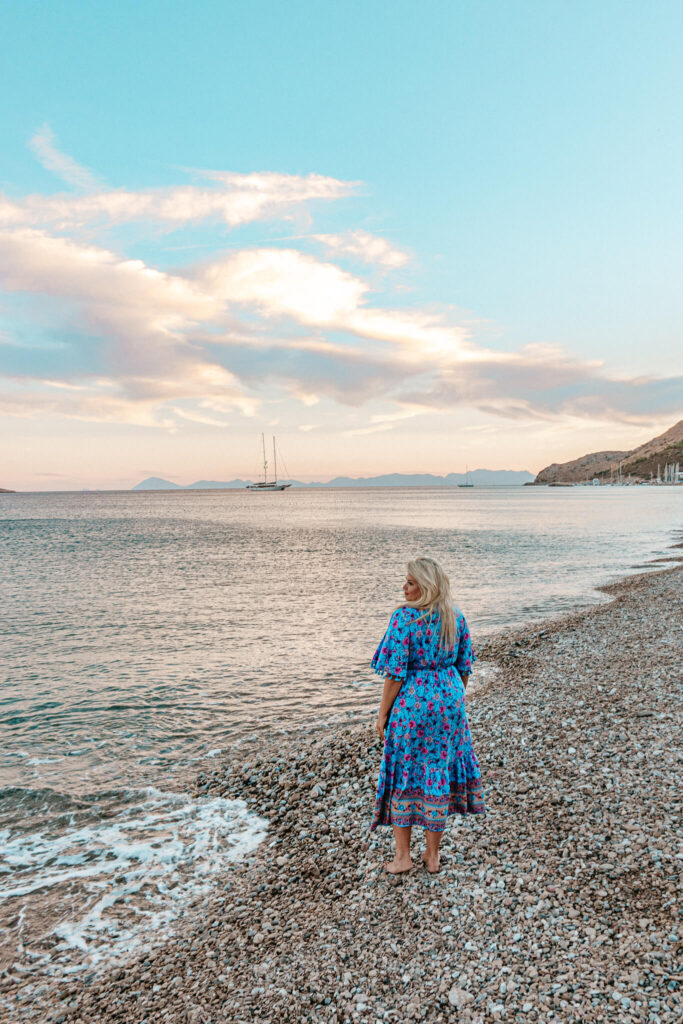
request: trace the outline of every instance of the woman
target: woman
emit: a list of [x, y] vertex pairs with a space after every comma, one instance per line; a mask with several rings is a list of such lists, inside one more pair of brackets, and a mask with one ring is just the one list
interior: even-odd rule
[[403, 591], [407, 602], [393, 613], [386, 633], [373, 658], [372, 666], [385, 680], [376, 731], [385, 743], [371, 832], [379, 825], [392, 825], [396, 847], [395, 858], [384, 866], [391, 875], [407, 872], [413, 867], [410, 852], [411, 829], [415, 824], [426, 829], [426, 850], [422, 858], [429, 872], [439, 870], [439, 848], [448, 814], [485, 813], [482, 784], [478, 763], [473, 750], [465, 710], [465, 690], [474, 659], [467, 622], [461, 612], [453, 608], [449, 580], [441, 567], [431, 558], [419, 558], [409, 562]]

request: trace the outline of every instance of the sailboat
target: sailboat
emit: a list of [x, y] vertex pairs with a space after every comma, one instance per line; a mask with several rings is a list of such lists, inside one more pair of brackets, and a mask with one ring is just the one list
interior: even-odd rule
[[468, 467], [466, 466], [465, 482], [458, 484], [458, 487], [466, 487], [470, 488], [475, 486], [471, 480]]
[[268, 479], [268, 463], [266, 455], [265, 437], [262, 432], [263, 468], [263, 480], [252, 483], [246, 485], [246, 489], [261, 491], [282, 491], [292, 485], [289, 483], [278, 483], [277, 478], [277, 454], [275, 437], [272, 438], [273, 446], [273, 465], [274, 473], [272, 481]]

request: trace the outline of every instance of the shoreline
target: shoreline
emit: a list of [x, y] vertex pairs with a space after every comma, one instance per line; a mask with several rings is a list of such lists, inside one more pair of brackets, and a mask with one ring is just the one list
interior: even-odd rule
[[[381, 869], [392, 842], [389, 828], [368, 833], [381, 750], [372, 726], [356, 724], [311, 730], [309, 736], [265, 736], [209, 763], [197, 778], [195, 794], [238, 797], [271, 822], [267, 837], [253, 854], [217, 879], [211, 895], [192, 908], [163, 944], [97, 977], [25, 986], [26, 998], [16, 1003], [15, 1019], [76, 1023], [88, 1021], [255, 1022], [457, 1020], [670, 1021], [681, 1011], [674, 972], [682, 941], [676, 917], [681, 881], [673, 823], [680, 820], [680, 779], [676, 779], [676, 742], [680, 734], [680, 595], [683, 566], [629, 576], [598, 588], [613, 599], [500, 634], [477, 646], [479, 660], [497, 667], [485, 685], [468, 699], [468, 715], [482, 770], [489, 814], [483, 820], [451, 818], [443, 843], [443, 868], [434, 878], [418, 867], [406, 877], [388, 878]], [[419, 859], [421, 829], [413, 832], [413, 857]]]

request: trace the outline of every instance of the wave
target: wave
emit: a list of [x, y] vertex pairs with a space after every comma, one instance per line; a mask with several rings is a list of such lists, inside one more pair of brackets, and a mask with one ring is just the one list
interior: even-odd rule
[[10, 802], [24, 820], [31, 807], [41, 812], [31, 830], [6, 824], [0, 831], [0, 923], [7, 929], [20, 915], [24, 944], [30, 936], [33, 953], [45, 948], [34, 965], [52, 974], [77, 969], [79, 965], [119, 959], [156, 935], [159, 941], [188, 903], [211, 888], [220, 872], [252, 851], [265, 836], [268, 822], [249, 811], [243, 801], [170, 792], [151, 787], [123, 789], [76, 798], [53, 790], [9, 788], [0, 791], [0, 807]]

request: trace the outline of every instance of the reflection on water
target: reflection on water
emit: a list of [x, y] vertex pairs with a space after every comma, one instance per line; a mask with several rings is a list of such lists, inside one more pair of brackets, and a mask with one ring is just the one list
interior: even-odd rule
[[339, 491], [136, 493], [0, 496], [0, 529], [3, 582], [0, 658], [7, 675], [0, 706], [6, 741], [0, 783], [39, 785], [52, 778], [75, 793], [106, 781], [145, 782], [178, 763], [224, 746], [233, 736], [370, 706], [376, 699], [376, 688], [353, 685], [373, 680], [367, 665], [393, 605], [400, 600], [405, 560], [418, 552], [431, 554], [448, 566], [456, 599], [468, 617], [475, 639], [501, 628], [602, 598], [592, 588], [647, 557], [665, 557], [680, 503], [675, 489], [615, 488], [555, 489], [509, 488], [471, 491], [438, 489]]

